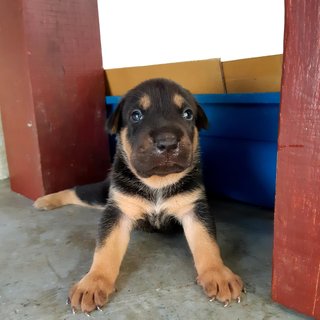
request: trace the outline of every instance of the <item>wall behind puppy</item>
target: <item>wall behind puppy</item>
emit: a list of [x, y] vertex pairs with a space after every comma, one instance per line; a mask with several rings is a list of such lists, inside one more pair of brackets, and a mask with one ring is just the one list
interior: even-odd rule
[[198, 60], [212, 58], [220, 58], [224, 61], [245, 58], [279, 54], [283, 53], [284, 1], [280, 0], [166, 0], [159, 1], [141, 0], [98, 0], [103, 59], [104, 69], [183, 61]]

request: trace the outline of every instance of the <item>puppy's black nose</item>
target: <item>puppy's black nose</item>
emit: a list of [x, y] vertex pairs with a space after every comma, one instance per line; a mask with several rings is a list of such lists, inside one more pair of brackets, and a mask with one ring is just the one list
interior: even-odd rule
[[158, 151], [163, 152], [165, 151], [168, 152], [172, 151], [178, 148], [178, 137], [173, 133], [168, 132], [164, 132], [157, 135], [156, 136], [154, 140], [155, 140], [155, 145]]

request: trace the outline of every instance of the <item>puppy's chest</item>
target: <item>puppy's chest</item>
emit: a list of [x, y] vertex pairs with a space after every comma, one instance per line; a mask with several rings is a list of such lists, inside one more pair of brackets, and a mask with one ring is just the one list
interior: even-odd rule
[[126, 194], [113, 189], [111, 194], [112, 200], [116, 202], [121, 211], [132, 219], [137, 221], [140, 220], [146, 220], [153, 226], [158, 227], [164, 224], [169, 220], [173, 218], [180, 220], [184, 214], [193, 210], [194, 204], [199, 198], [202, 191], [199, 189], [189, 192], [184, 192], [169, 196], [160, 189], [153, 192], [148, 198], [141, 196], [137, 193], [135, 196]]
[[168, 218], [168, 210], [170, 210], [170, 205], [169, 207], [165, 205], [165, 199], [163, 198], [163, 194], [162, 190], [160, 190], [155, 192], [154, 196], [154, 200], [150, 203], [150, 207], [146, 212], [146, 218], [153, 227], [159, 228], [164, 224], [165, 224]]
[[155, 215], [159, 215], [164, 209], [165, 205], [164, 206], [165, 199], [164, 199], [162, 190], [157, 190], [154, 195], [154, 199], [151, 203], [151, 205]]
[[181, 220], [184, 215], [194, 209], [194, 203], [198, 200], [202, 190], [197, 190], [194, 192], [185, 192], [174, 195], [176, 196], [166, 197], [160, 189], [155, 194], [154, 201], [152, 201], [150, 208], [146, 209], [145, 217], [149, 222], [153, 226], [160, 229], [163, 226], [169, 223], [172, 218], [177, 220]]

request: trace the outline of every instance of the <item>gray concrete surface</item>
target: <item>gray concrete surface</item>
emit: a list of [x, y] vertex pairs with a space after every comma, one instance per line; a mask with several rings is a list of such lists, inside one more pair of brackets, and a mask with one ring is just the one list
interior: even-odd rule
[[[97, 311], [91, 315], [92, 319], [141, 320], [176, 319], [254, 320], [265, 319], [308, 319], [272, 302], [270, 294], [273, 219], [270, 211], [228, 201], [212, 200], [212, 209], [217, 213], [219, 241], [226, 264], [243, 277], [248, 291], [241, 304], [233, 304], [226, 308], [217, 302], [209, 302], [199, 286], [194, 283], [195, 273], [192, 260], [183, 234], [167, 236], [159, 234], [150, 234], [137, 231], [133, 233], [131, 242], [121, 270], [117, 285], [118, 289], [102, 312]], [[89, 268], [95, 243], [96, 226], [100, 215], [100, 211], [69, 206], [50, 212], [40, 212], [33, 209], [31, 201], [10, 191], [8, 181], [2, 181], [0, 185], [0, 311], [1, 319], [38, 319], [42, 320], [79, 319], [88, 319], [84, 314], [73, 315], [65, 302], [70, 285], [79, 279]]]

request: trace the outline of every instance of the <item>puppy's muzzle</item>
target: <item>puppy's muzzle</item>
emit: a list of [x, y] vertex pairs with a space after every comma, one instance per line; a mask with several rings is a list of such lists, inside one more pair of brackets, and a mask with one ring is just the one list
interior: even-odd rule
[[181, 131], [173, 128], [167, 128], [165, 127], [153, 132], [150, 134], [152, 138], [154, 144], [154, 148], [156, 152], [161, 154], [168, 153], [168, 154], [173, 153], [177, 153], [179, 148], [179, 143], [183, 134]]
[[131, 159], [132, 164], [140, 176], [145, 177], [155, 175], [164, 176], [173, 173], [181, 172], [191, 165], [192, 159], [192, 151], [191, 142], [183, 131], [178, 127], [160, 127], [162, 128], [157, 128], [150, 131], [144, 137], [141, 144], [136, 147], [133, 151]]
[[155, 147], [157, 151], [158, 152], [160, 153], [169, 152], [167, 153], [177, 151], [178, 147], [178, 144], [180, 140], [175, 134], [169, 132], [165, 132], [156, 136], [154, 140]]

